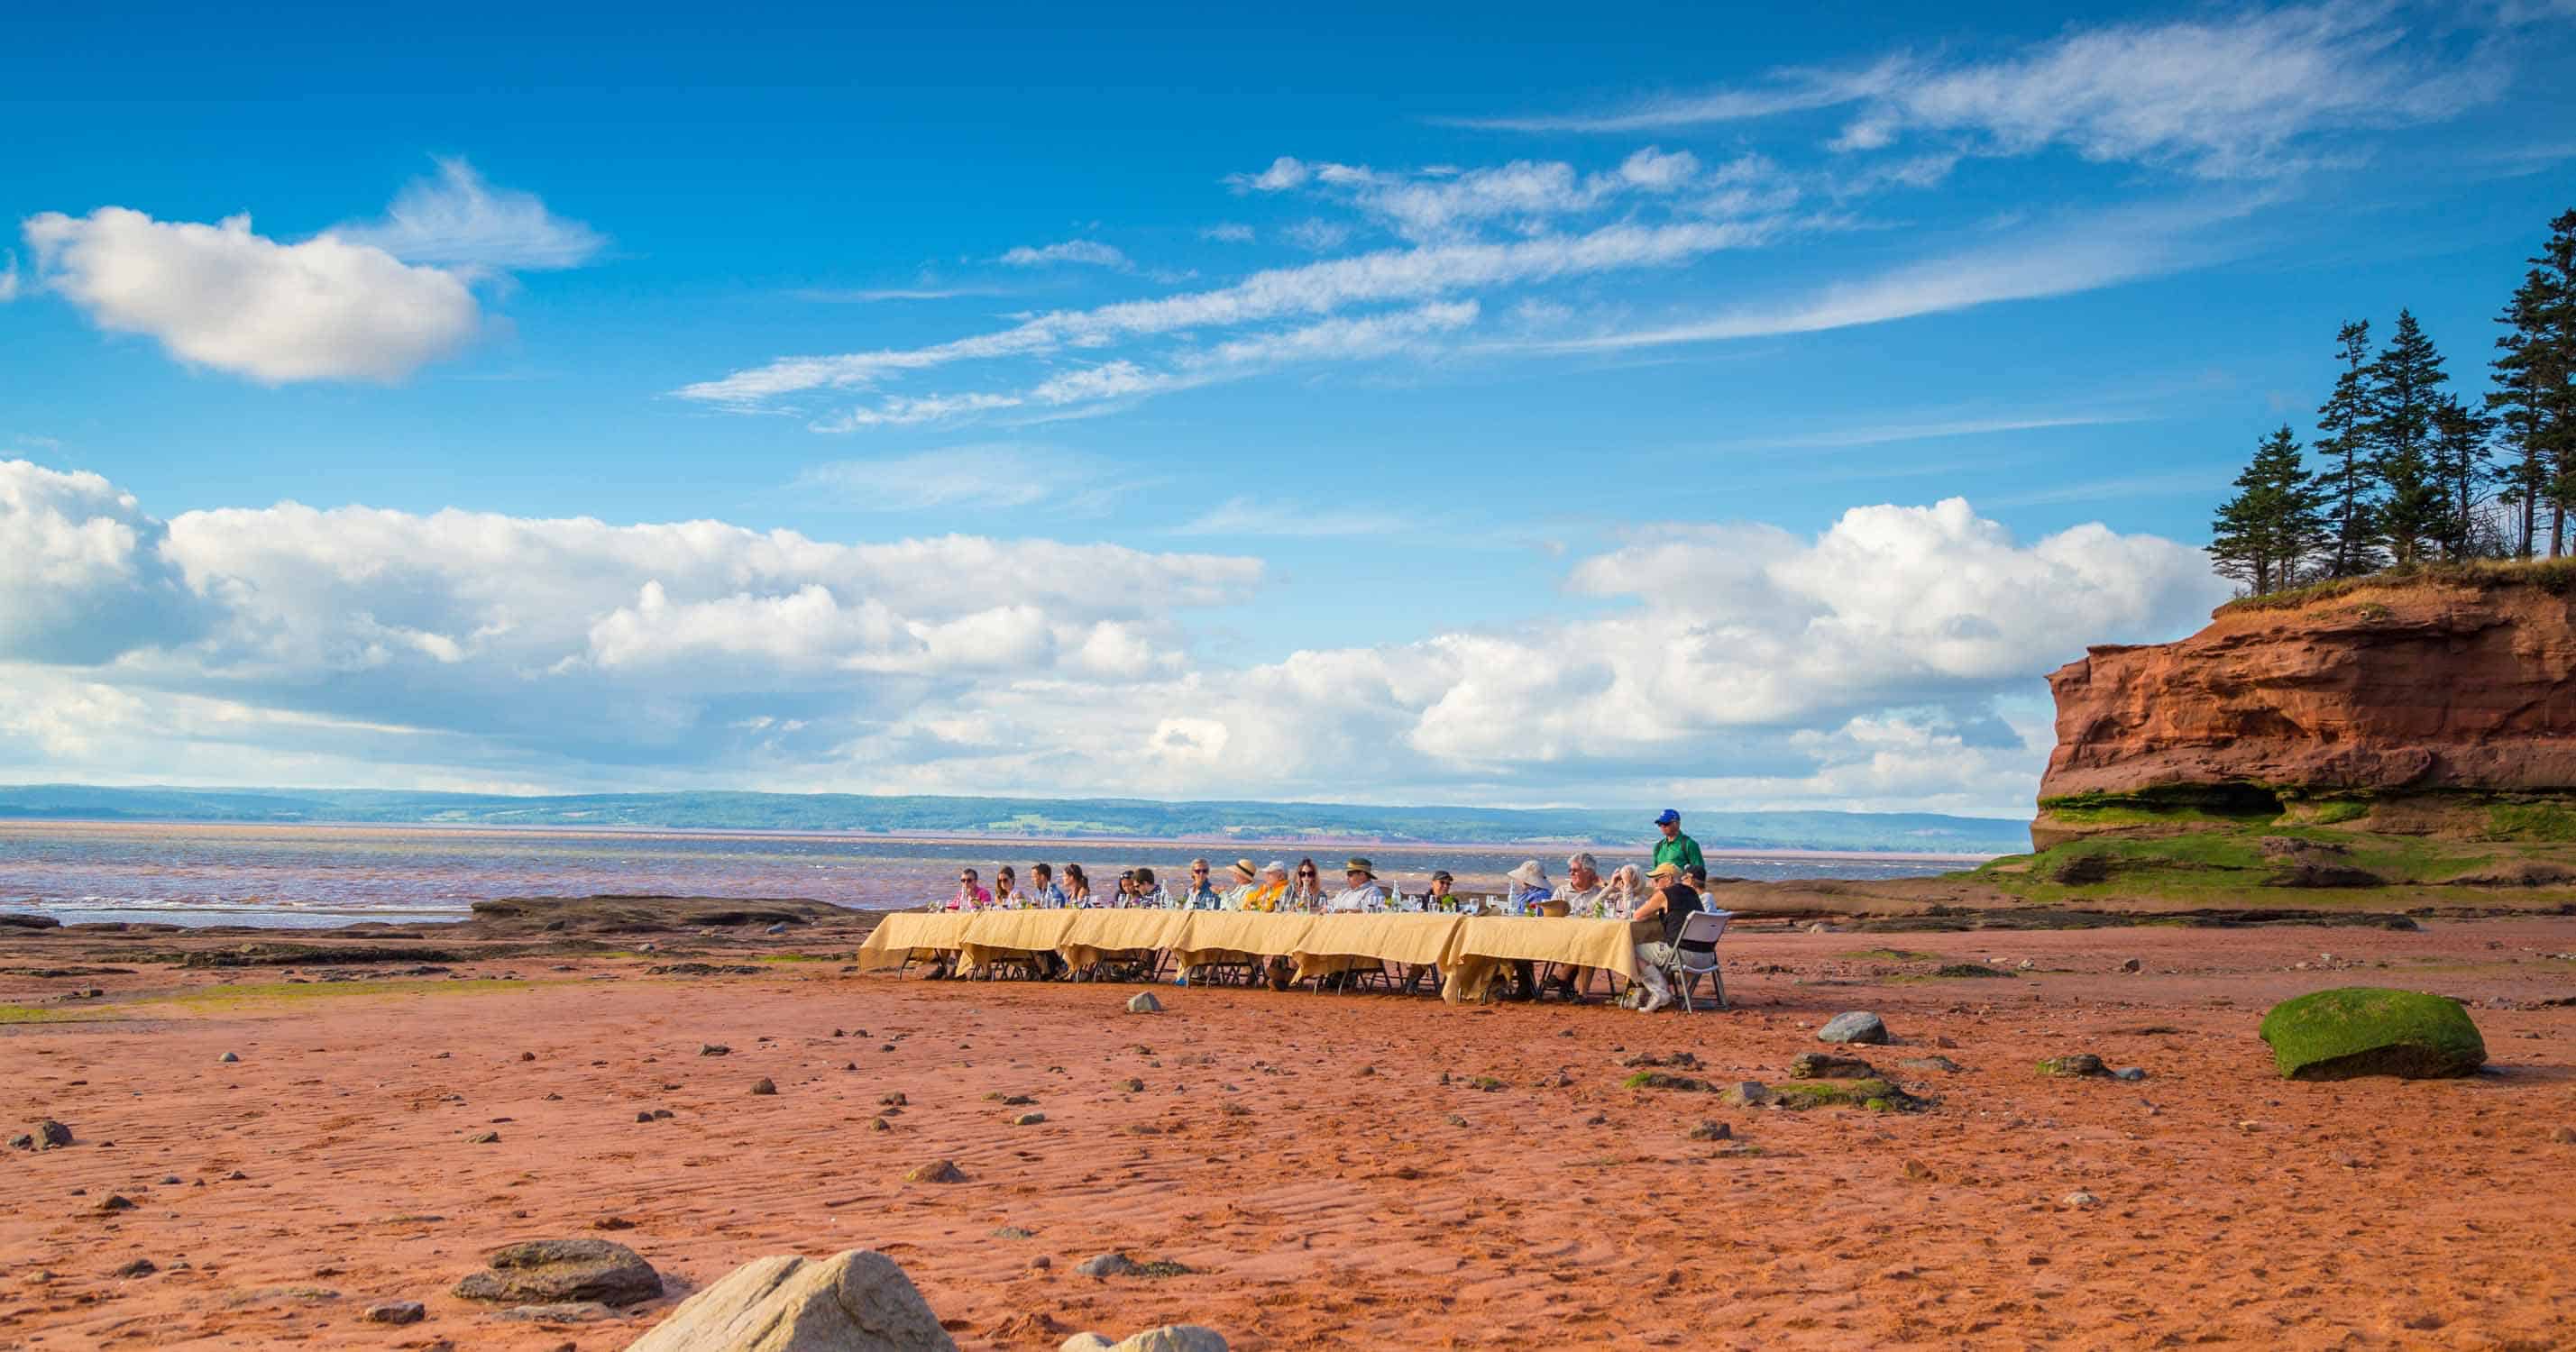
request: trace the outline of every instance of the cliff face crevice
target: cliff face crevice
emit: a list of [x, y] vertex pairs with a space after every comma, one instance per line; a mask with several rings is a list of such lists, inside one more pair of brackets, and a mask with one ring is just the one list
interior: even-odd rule
[[2183, 801], [2196, 794], [2271, 793], [2284, 799], [2442, 793], [2576, 792], [2576, 602], [2537, 586], [2473, 586], [2426, 582], [2372, 586], [2297, 604], [2223, 607], [2203, 631], [2171, 644], [2096, 648], [2051, 675], [2058, 740], [2039, 791], [2044, 820], [2061, 800]]

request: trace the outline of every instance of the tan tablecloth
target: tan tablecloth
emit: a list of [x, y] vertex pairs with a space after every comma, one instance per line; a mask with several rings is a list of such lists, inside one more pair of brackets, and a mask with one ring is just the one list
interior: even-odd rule
[[1513, 961], [1554, 962], [1589, 968], [1605, 968], [1632, 982], [1636, 977], [1635, 943], [1662, 937], [1659, 920], [1639, 921], [1497, 916], [1463, 918], [1446, 973], [1442, 996], [1452, 1003], [1480, 1003], [1488, 997], [1493, 980]]
[[886, 915], [870, 933], [857, 952], [857, 964], [863, 971], [899, 967], [908, 959], [928, 960], [940, 952], [956, 952], [971, 915], [954, 912], [900, 912]]
[[1395, 913], [1317, 914], [1292, 952], [1299, 980], [1329, 976], [1352, 970], [1372, 970], [1383, 962], [1440, 967], [1447, 962], [1464, 918], [1455, 914]]
[[1157, 909], [1088, 909], [1070, 912], [1074, 919], [1060, 939], [1056, 950], [1067, 963], [1079, 971], [1112, 955], [1170, 948], [1188, 913]]
[[966, 969], [980, 968], [1002, 960], [1028, 960], [1039, 954], [1054, 954], [1080, 912], [1068, 909], [1039, 910], [991, 910], [974, 914], [961, 935], [960, 954]]
[[1257, 957], [1283, 957], [1292, 954], [1316, 917], [1301, 914], [1213, 911], [1175, 912], [1181, 919], [1166, 946], [1171, 949], [1175, 964], [1183, 968], [1209, 963], [1241, 963]]

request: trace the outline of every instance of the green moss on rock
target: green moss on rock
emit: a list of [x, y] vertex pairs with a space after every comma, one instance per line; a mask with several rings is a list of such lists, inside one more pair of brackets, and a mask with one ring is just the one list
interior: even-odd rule
[[2290, 1079], [2323, 1080], [2382, 1074], [2411, 1079], [2473, 1075], [2487, 1060], [2483, 1038], [2459, 1002], [2423, 993], [2380, 988], [2353, 987], [2319, 991], [2278, 1004], [2263, 1019], [2259, 1035], [2273, 1049], [2280, 1074]]

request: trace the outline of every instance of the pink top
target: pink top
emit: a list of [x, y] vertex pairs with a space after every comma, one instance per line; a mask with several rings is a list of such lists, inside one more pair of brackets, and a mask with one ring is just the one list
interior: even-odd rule
[[991, 894], [979, 886], [969, 886], [961, 884], [957, 894], [948, 905], [949, 910], [962, 910], [981, 909], [991, 904]]

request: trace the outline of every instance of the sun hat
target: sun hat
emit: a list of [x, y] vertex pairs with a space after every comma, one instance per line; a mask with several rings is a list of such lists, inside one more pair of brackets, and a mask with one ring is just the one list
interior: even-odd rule
[[1373, 866], [1370, 860], [1362, 857], [1353, 857], [1346, 862], [1345, 873], [1359, 873], [1367, 876], [1374, 877]]
[[1284, 875], [1292, 873], [1290, 867], [1284, 860], [1273, 860], [1263, 869], [1263, 873], [1276, 873]]
[[1681, 873], [1680, 867], [1669, 861], [1656, 864], [1646, 875], [1650, 879], [1666, 877], [1678, 877]]
[[1525, 860], [1507, 875], [1509, 879], [1526, 887], [1535, 887], [1544, 885], [1547, 881], [1545, 872], [1538, 860]]
[[1655, 819], [1655, 825], [1678, 824], [1680, 820], [1680, 816], [1676, 810], [1666, 808]]
[[1251, 861], [1247, 858], [1235, 861], [1232, 867], [1234, 871], [1247, 881], [1257, 876], [1259, 871]]

